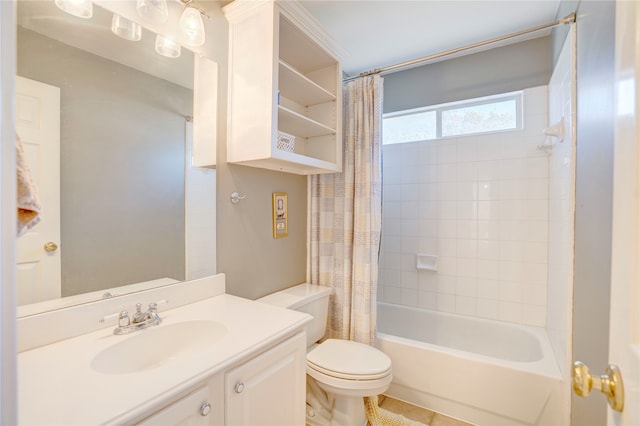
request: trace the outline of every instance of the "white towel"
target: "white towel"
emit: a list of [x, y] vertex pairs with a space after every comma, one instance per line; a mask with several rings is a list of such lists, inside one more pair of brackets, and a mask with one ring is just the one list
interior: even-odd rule
[[17, 236], [21, 235], [34, 226], [40, 221], [41, 205], [38, 196], [37, 191], [32, 179], [31, 173], [27, 164], [22, 143], [19, 137], [16, 137], [16, 151], [17, 187]]

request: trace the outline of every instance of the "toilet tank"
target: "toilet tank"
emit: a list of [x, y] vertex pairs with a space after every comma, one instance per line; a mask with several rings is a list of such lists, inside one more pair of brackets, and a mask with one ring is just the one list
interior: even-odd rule
[[308, 323], [306, 330], [307, 336], [307, 348], [325, 336], [327, 320], [329, 298], [332, 293], [332, 289], [328, 287], [303, 283], [268, 295], [258, 299], [256, 301], [294, 310], [310, 314], [314, 319]]

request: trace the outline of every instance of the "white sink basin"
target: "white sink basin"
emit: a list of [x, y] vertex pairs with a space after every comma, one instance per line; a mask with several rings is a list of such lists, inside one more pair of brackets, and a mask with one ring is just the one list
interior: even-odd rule
[[106, 374], [124, 374], [135, 373], [157, 368], [167, 364], [179, 357], [195, 352], [219, 340], [228, 333], [226, 327], [218, 322], [201, 320], [202, 321], [187, 321], [166, 325], [162, 324], [148, 329], [133, 332], [132, 336], [101, 351], [92, 359], [91, 366], [95, 371]]

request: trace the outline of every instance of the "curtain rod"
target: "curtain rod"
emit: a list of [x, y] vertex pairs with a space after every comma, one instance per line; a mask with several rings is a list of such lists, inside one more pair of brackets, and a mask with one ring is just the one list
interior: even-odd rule
[[551, 28], [562, 25], [573, 24], [576, 20], [576, 16], [574, 12], [565, 17], [554, 22], [542, 25], [516, 32], [510, 34], [471, 44], [461, 47], [426, 56], [392, 65], [364, 72], [354, 76], [343, 79], [343, 83], [354, 79], [375, 74], [379, 74], [406, 67], [457, 53], [514, 38], [527, 34]]

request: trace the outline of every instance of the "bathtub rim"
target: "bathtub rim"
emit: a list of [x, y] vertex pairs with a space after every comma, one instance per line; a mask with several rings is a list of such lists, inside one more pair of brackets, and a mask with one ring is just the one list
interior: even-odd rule
[[[545, 328], [527, 325], [511, 323], [492, 319], [473, 317], [452, 313], [412, 307], [383, 302], [376, 303], [402, 309], [425, 311], [440, 316], [455, 318], [461, 318], [471, 321], [478, 321], [485, 324], [507, 326], [532, 335], [537, 339], [542, 351], [542, 359], [528, 362], [503, 359], [439, 345], [381, 332], [377, 332], [376, 347], [380, 347], [377, 340], [384, 339], [401, 343], [416, 348], [426, 348], [440, 353], [451, 354], [469, 360], [477, 360], [501, 367], [537, 374], [553, 379], [562, 380], [561, 372]], [[377, 319], [380, 320], [380, 314]]]

